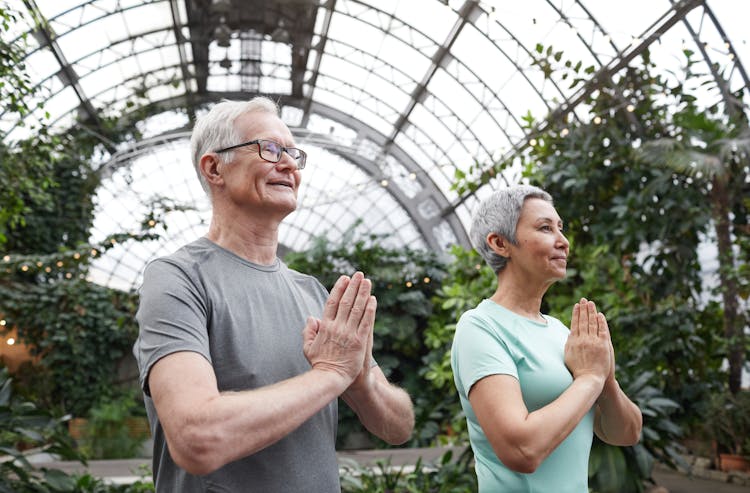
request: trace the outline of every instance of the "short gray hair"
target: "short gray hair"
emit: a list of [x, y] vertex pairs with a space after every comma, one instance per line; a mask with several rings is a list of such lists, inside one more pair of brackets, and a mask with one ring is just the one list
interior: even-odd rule
[[482, 201], [474, 211], [470, 231], [470, 237], [473, 247], [484, 259], [496, 274], [505, 268], [508, 259], [499, 255], [490, 248], [486, 240], [489, 233], [495, 233], [507, 239], [513, 245], [517, 245], [516, 231], [518, 222], [524, 202], [528, 198], [540, 198], [552, 204], [553, 200], [550, 194], [538, 187], [526, 185], [518, 185], [497, 191]]
[[[236, 119], [245, 114], [253, 112], [269, 113], [279, 116], [279, 109], [277, 104], [272, 100], [266, 97], [259, 96], [247, 101], [241, 101], [223, 100], [212, 107], [208, 113], [199, 118], [194, 126], [191, 138], [191, 154], [194, 167], [202, 187], [210, 195], [210, 189], [200, 171], [200, 160], [203, 155], [209, 152], [241, 143], [242, 136], [235, 126]], [[233, 151], [228, 151], [220, 158], [225, 162], [230, 162], [233, 158]]]

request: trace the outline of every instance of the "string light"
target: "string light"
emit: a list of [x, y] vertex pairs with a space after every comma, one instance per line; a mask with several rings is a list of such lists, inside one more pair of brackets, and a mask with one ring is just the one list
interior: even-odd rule
[[429, 277], [425, 277], [423, 280], [424, 283], [427, 284], [431, 282], [429, 281], [431, 281]]
[[0, 326], [6, 326], [7, 323], [6, 320], [2, 319], [1, 321], [0, 319]]
[[9, 262], [11, 258], [9, 255], [5, 255], [3, 258], [3, 259], [5, 262]]
[[380, 182], [381, 186], [386, 187], [387, 187], [389, 183], [388, 180], [385, 179]]
[[56, 264], [56, 266], [60, 268], [61, 267], [64, 265], [62, 261], [57, 261]]
[[599, 125], [602, 121], [601, 117], [597, 116], [595, 116], [593, 120], [594, 124]]
[[409, 288], [410, 288], [414, 285], [413, 284], [411, 281], [407, 281], [406, 283], [406, 287]]
[[6, 342], [7, 342], [8, 345], [14, 345], [15, 343], [15, 339], [11, 337], [12, 338], [8, 338]]

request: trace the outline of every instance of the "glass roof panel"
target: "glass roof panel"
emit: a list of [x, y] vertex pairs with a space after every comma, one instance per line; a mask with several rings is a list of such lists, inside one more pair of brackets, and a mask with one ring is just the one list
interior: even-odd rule
[[169, 27], [171, 30], [172, 22], [172, 18], [169, 3], [168, 1], [140, 4], [136, 7], [122, 11], [123, 20], [129, 36], [136, 36]]
[[436, 5], [434, 0], [411, 0], [399, 2], [394, 13], [396, 17], [408, 23], [426, 36], [438, 42], [443, 41], [448, 33], [455, 23], [457, 19], [456, 13], [450, 8], [444, 5]]
[[[46, 100], [51, 122], [68, 123], [91, 107], [116, 112], [125, 109], [125, 101], [146, 86], [145, 95], [152, 103], [178, 106], [178, 112], [141, 124], [150, 136], [188, 123], [180, 104], [205, 104], [226, 96], [235, 98], [264, 93], [296, 110], [295, 123], [312, 147], [332, 146], [320, 163], [347, 161], [337, 168], [319, 167], [304, 178], [314, 202], [302, 208], [289, 227], [291, 245], [303, 245], [311, 233], [326, 229], [338, 235], [363, 215], [368, 228], [395, 228], [394, 241], [445, 241], [457, 232], [446, 223], [419, 222], [437, 211], [452, 210], [464, 225], [475, 200], [472, 196], [462, 205], [450, 188], [456, 170], [510, 151], [525, 140], [526, 130], [520, 126], [521, 117], [529, 112], [539, 120], [579, 91], [554, 72], [550, 81], [535, 62], [537, 43], [562, 51], [560, 64], [568, 59], [599, 68], [634, 52], [654, 25], [663, 27], [675, 2], [668, 0], [638, 0], [617, 3], [592, 0], [528, 0], [522, 3], [482, 0], [475, 4], [461, 0], [342, 0], [319, 3], [316, 17], [294, 19], [300, 25], [314, 26], [314, 32], [301, 33], [298, 44], [270, 41], [270, 35], [287, 13], [282, 7], [250, 21], [239, 16], [231, 20], [230, 48], [219, 47], [213, 36], [217, 16], [202, 11], [200, 2], [190, 4], [190, 17], [185, 1], [175, 0], [182, 35], [188, 42], [177, 48], [170, 2], [133, 0], [37, 0], [36, 4], [53, 32], [28, 35], [28, 53], [41, 46], [26, 60], [33, 83], [44, 88], [35, 100]], [[750, 3], [707, 0], [654, 39], [649, 48], [661, 71], [679, 73], [685, 62], [683, 48], [695, 52], [696, 69], [708, 74], [713, 63], [730, 81], [730, 90], [737, 91], [748, 83], [747, 75], [735, 61], [749, 59], [746, 24]], [[138, 249], [119, 246], [109, 261], [124, 273], [117, 278], [127, 279]], [[29, 132], [15, 123], [16, 115], [0, 114], [0, 132], [12, 131], [6, 139]], [[10, 37], [32, 31], [28, 14], [11, 27]], [[703, 104], [715, 104], [722, 95], [696, 88]], [[7, 4], [24, 13], [33, 3], [11, 0]], [[725, 40], [704, 5], [714, 10], [727, 36]], [[454, 26], [463, 24], [458, 12], [467, 12], [469, 19], [452, 40]], [[479, 197], [503, 183], [499, 178], [477, 193]], [[190, 220], [185, 219], [170, 231], [189, 231]], [[590, 119], [589, 108], [578, 106], [572, 113]], [[43, 119], [41, 110], [26, 118], [27, 125]], [[45, 41], [51, 39], [59, 61]], [[373, 215], [370, 202], [381, 202]], [[383, 141], [391, 145], [384, 154]]]

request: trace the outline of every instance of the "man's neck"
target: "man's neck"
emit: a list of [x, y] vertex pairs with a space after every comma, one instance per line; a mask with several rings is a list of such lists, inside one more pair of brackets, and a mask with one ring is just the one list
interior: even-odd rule
[[240, 217], [232, 217], [231, 215], [214, 213], [206, 238], [220, 246], [253, 263], [264, 265], [272, 265], [276, 259], [278, 243], [278, 222], [270, 219], [260, 220], [256, 218]]

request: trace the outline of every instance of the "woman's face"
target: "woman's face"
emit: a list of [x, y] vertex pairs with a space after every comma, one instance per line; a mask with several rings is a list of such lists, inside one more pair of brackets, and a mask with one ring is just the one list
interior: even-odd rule
[[553, 206], [547, 201], [537, 198], [530, 198], [525, 200], [519, 219], [516, 230], [517, 245], [511, 245], [509, 267], [522, 270], [529, 280], [534, 279], [541, 282], [552, 282], [565, 278], [569, 247], [569, 243], [563, 232], [563, 223]]

